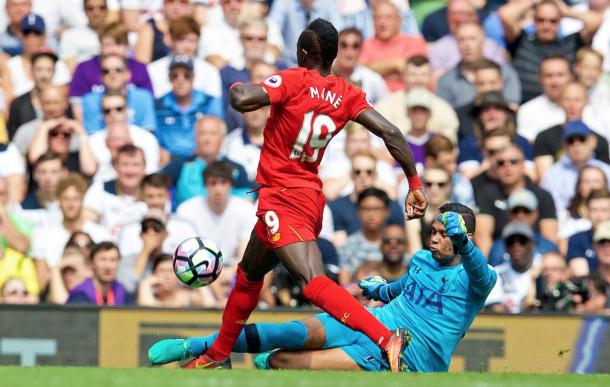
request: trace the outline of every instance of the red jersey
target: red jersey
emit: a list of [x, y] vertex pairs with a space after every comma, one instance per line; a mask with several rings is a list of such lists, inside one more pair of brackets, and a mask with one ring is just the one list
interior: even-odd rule
[[278, 72], [259, 84], [268, 94], [271, 101], [271, 113], [264, 131], [264, 140], [256, 180], [258, 184], [270, 187], [306, 187], [321, 191], [322, 183], [317, 174], [318, 168], [328, 143], [350, 120], [354, 120], [362, 111], [372, 108], [371, 104], [367, 101], [365, 93], [342, 78], [331, 75], [324, 77], [314, 70], [298, 67]]

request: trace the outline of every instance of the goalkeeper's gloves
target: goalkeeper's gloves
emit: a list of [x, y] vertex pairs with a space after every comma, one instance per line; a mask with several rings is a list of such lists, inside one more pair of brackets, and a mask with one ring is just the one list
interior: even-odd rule
[[463, 217], [456, 212], [448, 211], [438, 216], [437, 218], [444, 226], [446, 235], [450, 238], [453, 244], [461, 254], [468, 253], [474, 245], [468, 237], [467, 235], [467, 231]]
[[381, 301], [387, 304], [391, 301], [391, 297], [389, 293], [389, 286], [386, 280], [379, 276], [372, 276], [362, 280], [358, 282], [358, 286], [363, 289], [362, 294], [364, 296], [369, 300]]

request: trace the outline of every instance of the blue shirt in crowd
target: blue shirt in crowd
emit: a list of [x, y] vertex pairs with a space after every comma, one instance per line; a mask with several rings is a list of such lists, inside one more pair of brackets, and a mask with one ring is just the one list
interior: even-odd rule
[[[506, 244], [504, 238], [498, 238], [494, 243], [489, 253], [488, 260], [489, 264], [495, 267], [511, 259], [506, 249]], [[540, 257], [549, 252], [559, 252], [557, 246], [547, 239], [542, 236], [538, 231], [534, 231], [534, 240], [535, 246], [532, 252], [532, 256], [535, 258]]]
[[590, 273], [597, 273], [597, 266], [598, 262], [596, 254], [592, 247], [593, 231], [591, 228], [591, 230], [580, 232], [573, 235], [569, 238], [568, 245], [568, 250], [566, 256], [566, 261], [568, 262], [575, 258], [585, 258], [589, 265], [589, 269]]
[[[155, 109], [153, 96], [147, 89], [132, 87], [127, 90], [127, 122], [151, 131], [155, 130], [156, 123], [155, 120]], [[82, 101], [84, 127], [89, 135], [105, 128], [106, 126], [104, 119], [102, 108], [102, 98], [106, 92], [89, 92], [83, 96]]]

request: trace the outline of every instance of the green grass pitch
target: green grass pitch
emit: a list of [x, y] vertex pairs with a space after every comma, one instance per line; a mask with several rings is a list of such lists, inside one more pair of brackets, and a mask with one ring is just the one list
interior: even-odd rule
[[610, 375], [551, 375], [504, 373], [505, 374], [480, 373], [412, 374], [314, 371], [266, 371], [252, 370], [206, 371], [140, 368], [136, 369], [73, 368], [67, 367], [36, 367], [32, 368], [10, 367], [0, 367], [0, 385], [4, 387], [122, 387], [275, 387], [283, 386], [294, 387], [433, 387], [498, 387], [502, 386], [535, 387], [582, 386], [586, 387], [603, 386], [610, 386]]

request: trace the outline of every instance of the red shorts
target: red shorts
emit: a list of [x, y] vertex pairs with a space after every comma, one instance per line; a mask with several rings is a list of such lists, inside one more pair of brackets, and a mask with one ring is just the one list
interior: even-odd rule
[[258, 219], [254, 229], [256, 236], [270, 250], [298, 242], [316, 240], [321, 230], [325, 200], [323, 193], [310, 188], [296, 188], [262, 187], [259, 192], [259, 198], [257, 215]]

